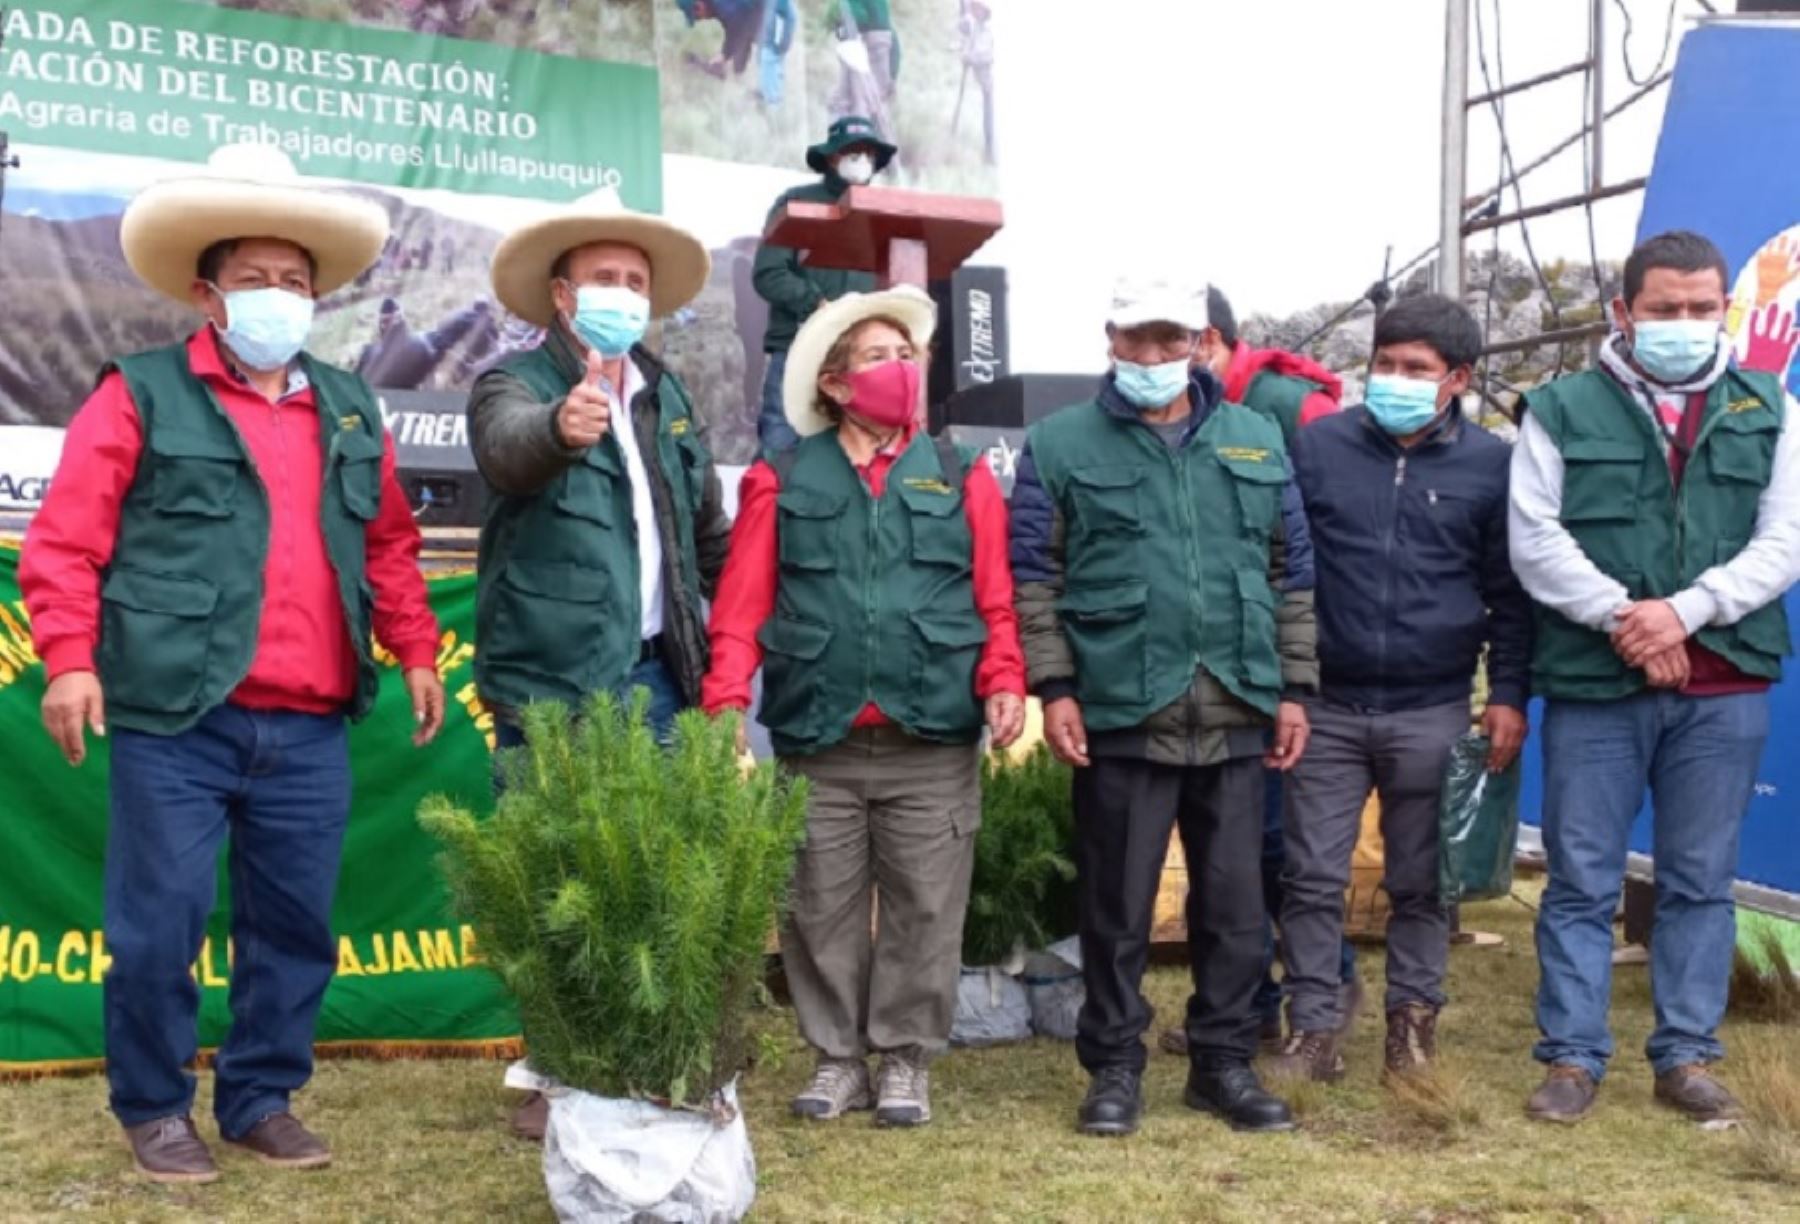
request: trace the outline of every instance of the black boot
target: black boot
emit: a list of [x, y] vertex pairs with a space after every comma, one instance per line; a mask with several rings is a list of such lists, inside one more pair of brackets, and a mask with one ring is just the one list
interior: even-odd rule
[[1143, 1110], [1140, 1072], [1125, 1066], [1109, 1066], [1094, 1073], [1088, 1092], [1078, 1112], [1078, 1128], [1082, 1133], [1101, 1136], [1122, 1136], [1131, 1134], [1137, 1129]]
[[1295, 1125], [1292, 1113], [1283, 1101], [1263, 1090], [1255, 1073], [1248, 1064], [1232, 1064], [1218, 1067], [1191, 1066], [1183, 1101], [1191, 1108], [1224, 1118], [1236, 1131], [1290, 1131]]

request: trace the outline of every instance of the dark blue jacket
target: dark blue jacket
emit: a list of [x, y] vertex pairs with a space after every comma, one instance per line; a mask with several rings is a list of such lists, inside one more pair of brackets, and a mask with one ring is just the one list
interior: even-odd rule
[[1511, 569], [1506, 545], [1510, 446], [1454, 412], [1412, 448], [1403, 448], [1375, 424], [1360, 405], [1299, 430], [1292, 454], [1314, 546], [1315, 596], [1323, 697], [1340, 703], [1386, 713], [1467, 699], [1484, 643], [1488, 648], [1490, 702], [1523, 709], [1528, 698], [1532, 629], [1530, 602]]

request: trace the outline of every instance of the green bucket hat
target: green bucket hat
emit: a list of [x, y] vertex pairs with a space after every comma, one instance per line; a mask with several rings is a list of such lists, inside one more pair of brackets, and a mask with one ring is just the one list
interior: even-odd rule
[[822, 175], [830, 170], [830, 159], [852, 146], [866, 145], [876, 150], [875, 167], [878, 172], [886, 168], [898, 152], [895, 146], [881, 139], [874, 123], [866, 117], [852, 116], [837, 120], [831, 126], [825, 141], [808, 148], [806, 161], [809, 167]]

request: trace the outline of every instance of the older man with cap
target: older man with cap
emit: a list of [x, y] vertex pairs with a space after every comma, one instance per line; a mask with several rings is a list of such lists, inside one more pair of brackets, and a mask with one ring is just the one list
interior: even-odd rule
[[[495, 714], [500, 748], [524, 743], [519, 714], [532, 701], [553, 699], [579, 706], [594, 692], [648, 690], [650, 721], [665, 738], [679, 709], [697, 704], [709, 657], [702, 604], [723, 569], [730, 531], [716, 474], [682, 383], [641, 343], [650, 318], [671, 313], [693, 299], [706, 284], [711, 262], [699, 240], [663, 219], [629, 211], [611, 191], [602, 190], [512, 232], [496, 250], [491, 271], [495, 294], [511, 313], [546, 330], [538, 347], [506, 359], [475, 382], [468, 409], [474, 458], [493, 495], [481, 533], [478, 564], [476, 681], [481, 698]], [[525, 1137], [541, 1138], [545, 1109], [539, 1097], [518, 1113], [514, 1126]]]
[[218, 149], [203, 173], [150, 186], [126, 209], [120, 236], [129, 266], [150, 286], [199, 310], [206, 322], [188, 341], [114, 360], [69, 428], [60, 467], [23, 547], [20, 580], [50, 683], [42, 708], [46, 726], [73, 765], [85, 759], [85, 732], [113, 727], [104, 912], [106, 1066], [111, 1099], [140, 1171], [156, 1182], [212, 1182], [219, 1170], [190, 1118], [199, 990], [191, 974], [214, 898], [219, 845], [227, 840], [233, 908], [232, 1025], [215, 1059], [215, 1112], [222, 1137], [276, 1166], [308, 1169], [330, 1163], [330, 1149], [289, 1113], [289, 1097], [310, 1078], [314, 1021], [338, 959], [329, 919], [351, 794], [345, 722], [369, 711], [379, 679], [372, 634], [398, 656], [416, 713], [415, 745], [430, 741], [443, 721], [444, 693], [435, 667], [438, 632], [417, 566], [419, 540], [374, 396], [362, 381], [303, 352], [317, 298], [350, 282], [378, 256], [389, 227], [382, 209], [362, 199], [306, 186], [278, 150], [246, 144]]
[[1195, 990], [1186, 1009], [1190, 1075], [1184, 1101], [1243, 1130], [1285, 1130], [1294, 1124], [1286, 1104], [1263, 1091], [1250, 1064], [1258, 1043], [1253, 1001], [1263, 969], [1265, 920], [1261, 892], [1263, 766], [1289, 770], [1304, 751], [1308, 724], [1298, 697], [1316, 689], [1310, 542], [1278, 425], [1255, 411], [1224, 401], [1217, 377], [1190, 363], [1208, 323], [1205, 289], [1127, 282], [1115, 294], [1107, 328], [1113, 364], [1094, 401], [1064, 409], [1032, 429], [1018, 464], [1013, 502], [1013, 570], [1030, 683], [1044, 703], [1046, 737], [1057, 756], [1073, 766], [1079, 906], [1086, 1001], [1078, 1023], [1077, 1054], [1093, 1079], [1077, 1120], [1085, 1133], [1117, 1136], [1135, 1131], [1142, 1113], [1143, 1035], [1153, 1014], [1140, 992], [1161, 871], [1172, 827], [1179, 828], [1192, 883], [1186, 916]]
[[[817, 268], [804, 264], [798, 250], [766, 242], [757, 249], [752, 280], [757, 293], [770, 304], [763, 344], [767, 365], [757, 426], [761, 446], [772, 451], [791, 449], [800, 440], [786, 419], [783, 391], [788, 352], [802, 324], [824, 304], [850, 293], [869, 293], [877, 287], [874, 276], [866, 272]], [[787, 190], [775, 200], [769, 214], [771, 221], [793, 202], [829, 203], [837, 201], [853, 186], [866, 186], [891, 163], [898, 151], [868, 118], [850, 117], [833, 122], [825, 140], [807, 149], [806, 164], [822, 178]]]

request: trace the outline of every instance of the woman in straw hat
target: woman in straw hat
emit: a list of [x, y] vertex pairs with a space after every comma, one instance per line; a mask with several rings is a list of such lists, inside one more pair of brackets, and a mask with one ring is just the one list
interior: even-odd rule
[[[469, 408], [473, 454], [492, 495], [481, 535], [478, 573], [476, 682], [482, 699], [496, 716], [499, 747], [523, 745], [520, 712], [533, 701], [558, 700], [578, 708], [594, 693], [648, 691], [651, 726], [665, 738], [679, 710], [697, 704], [708, 656], [701, 600], [711, 594], [724, 562], [730, 531], [719, 483], [684, 387], [641, 342], [651, 317], [670, 314], [698, 295], [709, 279], [710, 257], [696, 238], [665, 220], [627, 210], [614, 192], [602, 190], [514, 231], [496, 249], [491, 270], [495, 294], [511, 313], [546, 330], [539, 346], [504, 361], [475, 382]], [[513, 1116], [520, 1136], [541, 1140], [549, 1110], [535, 1093]]]
[[[960, 963], [960, 944], [979, 815], [979, 742], [984, 726], [1003, 747], [1022, 731], [1025, 678], [1008, 565], [1005, 503], [985, 460], [972, 463], [919, 429], [921, 365], [936, 319], [931, 299], [913, 288], [839, 298], [817, 311], [796, 336], [785, 377], [786, 415], [802, 442], [749, 470], [711, 627], [715, 662], [704, 687], [708, 712], [748, 708], [752, 676], [764, 667], [761, 717], [784, 764], [811, 782], [807, 837], [797, 865], [782, 954], [802, 1033], [819, 1053], [815, 1077], [793, 1103], [795, 1114], [822, 1121], [874, 1105], [878, 1124], [908, 1126], [930, 1121], [927, 1062], [947, 1045]], [[872, 1049], [882, 1055], [873, 1093], [865, 1057]], [[879, 928], [871, 935], [871, 906], [879, 890]]]
[[149, 186], [125, 211], [120, 236], [128, 264], [151, 287], [199, 309], [207, 323], [185, 342], [115, 360], [69, 428], [58, 473], [25, 542], [19, 578], [50, 679], [43, 719], [72, 765], [85, 758], [85, 732], [112, 724], [111, 812], [104, 899], [106, 1067], [112, 1103], [141, 1172], [157, 1182], [209, 1182], [219, 1173], [190, 1116], [199, 992], [190, 975], [212, 906], [219, 844], [229, 836], [233, 902], [232, 1026], [215, 1059], [215, 1111], [221, 1135], [275, 1166], [313, 1168], [330, 1162], [329, 1148], [288, 1113], [289, 1096], [310, 1078], [314, 1019], [338, 961], [329, 915], [351, 797], [345, 722], [369, 711], [378, 683], [370, 633], [400, 658], [422, 746], [441, 725], [445, 697], [435, 669], [438, 632], [417, 566], [419, 538], [372, 391], [359, 379], [303, 352], [317, 298], [352, 281], [378, 256], [389, 229], [386, 214], [369, 201], [304, 185], [284, 154], [263, 145], [221, 147], [203, 172]]

